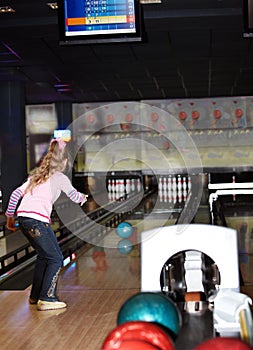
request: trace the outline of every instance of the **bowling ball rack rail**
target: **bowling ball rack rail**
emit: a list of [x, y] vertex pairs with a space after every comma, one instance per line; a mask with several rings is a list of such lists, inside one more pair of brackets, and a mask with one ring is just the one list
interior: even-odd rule
[[[65, 259], [69, 258], [69, 263], [73, 258], [73, 254], [86, 245], [88, 240], [99, 245], [99, 242], [115, 228], [115, 227], [135, 210], [132, 204], [134, 202], [141, 206], [144, 201], [155, 191], [150, 190], [142, 194], [135, 194], [106, 204], [86, 214], [81, 218], [76, 219], [66, 225], [61, 224], [59, 228], [55, 230], [58, 241]], [[16, 249], [0, 257], [0, 290], [9, 289], [23, 289], [27, 287], [31, 284], [31, 271], [36, 259], [36, 254], [29, 242]], [[26, 274], [26, 271], [29, 271], [27, 278], [19, 278], [20, 274]], [[70, 202], [61, 203], [61, 206], [67, 208]], [[24, 287], [22, 281], [24, 281]]]

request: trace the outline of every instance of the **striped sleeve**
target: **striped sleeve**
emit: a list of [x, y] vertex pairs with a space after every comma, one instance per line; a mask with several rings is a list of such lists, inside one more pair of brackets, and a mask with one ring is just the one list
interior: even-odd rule
[[56, 187], [58, 186], [59, 189], [65, 193], [70, 200], [76, 203], [82, 203], [85, 198], [84, 194], [83, 194], [75, 189], [70, 180], [65, 174], [61, 173], [56, 173], [55, 176], [52, 181], [53, 181], [53, 186]]
[[82, 202], [84, 199], [84, 195], [77, 191], [76, 189], [72, 188], [72, 190], [68, 193], [67, 194], [67, 195], [73, 202], [78, 203]]
[[16, 208], [20, 199], [23, 195], [23, 193], [20, 188], [17, 188], [17, 189], [13, 191], [10, 197], [7, 209], [5, 214], [9, 217], [13, 217], [15, 214]]

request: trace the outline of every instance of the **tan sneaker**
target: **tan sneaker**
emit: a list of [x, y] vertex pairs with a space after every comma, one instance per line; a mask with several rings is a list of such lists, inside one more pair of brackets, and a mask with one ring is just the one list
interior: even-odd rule
[[30, 297], [29, 299], [29, 303], [32, 304], [37, 304], [38, 300], [34, 299]]
[[37, 309], [40, 311], [54, 310], [59, 309], [66, 308], [67, 306], [68, 305], [64, 302], [57, 301], [51, 302], [47, 301], [39, 300], [37, 304]]

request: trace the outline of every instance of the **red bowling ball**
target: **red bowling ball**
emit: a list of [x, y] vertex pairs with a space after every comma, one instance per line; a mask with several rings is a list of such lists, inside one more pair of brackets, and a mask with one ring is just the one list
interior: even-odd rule
[[102, 349], [111, 350], [160, 350], [157, 347], [145, 342], [146, 341], [136, 340], [123, 340], [112, 346], [108, 345], [110, 346]]
[[217, 338], [210, 339], [202, 343], [193, 349], [196, 350], [211, 350], [209, 349], [216, 350], [252, 350], [252, 347], [246, 343], [240, 340], [240, 339], [228, 337], [215, 337]]
[[[121, 345], [127, 341], [137, 341], [146, 343], [158, 350], [175, 350], [174, 343], [168, 335], [162, 328], [155, 324], [149, 322], [135, 321], [124, 323], [118, 326], [110, 332], [104, 341], [102, 348], [102, 350], [117, 349], [120, 343]], [[134, 349], [140, 349], [139, 348], [132, 348]], [[122, 349], [121, 347], [118, 349]]]

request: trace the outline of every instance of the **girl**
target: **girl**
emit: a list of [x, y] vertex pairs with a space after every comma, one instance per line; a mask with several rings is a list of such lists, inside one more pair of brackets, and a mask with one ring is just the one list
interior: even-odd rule
[[[66, 144], [62, 139], [52, 139], [48, 152], [35, 172], [24, 184], [14, 190], [11, 194], [6, 212], [7, 220], [7, 228], [14, 231], [14, 218], [15, 212], [18, 218], [19, 227], [37, 253], [37, 257], [29, 302], [37, 305], [37, 310], [48, 310], [66, 308], [66, 303], [59, 301], [56, 293], [58, 278], [63, 262], [63, 256], [53, 230], [50, 225], [51, 219], [50, 220], [53, 205], [60, 195], [62, 191], [74, 202], [83, 205], [87, 200], [87, 196], [77, 191], [72, 185], [68, 177], [63, 173], [69, 161]], [[21, 198], [20, 206], [18, 205]]]

